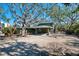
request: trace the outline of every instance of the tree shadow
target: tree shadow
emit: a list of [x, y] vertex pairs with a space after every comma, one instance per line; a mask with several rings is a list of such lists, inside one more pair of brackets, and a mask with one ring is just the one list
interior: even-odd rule
[[27, 43], [23, 42], [19, 42], [11, 44], [9, 43], [4, 44], [6, 45], [7, 44], [11, 46], [5, 47], [0, 48], [0, 55], [6, 55], [4, 54], [11, 56], [48, 56], [49, 54], [47, 51], [40, 49], [40, 47], [36, 44]]
[[[50, 48], [47, 49], [50, 50], [50, 54], [52, 52], [52, 54], [51, 54], [52, 56], [79, 56], [79, 50], [76, 50], [76, 49], [70, 48], [68, 46], [64, 45], [65, 44], [57, 43], [57, 42], [50, 43]], [[74, 44], [72, 43], [72, 44]], [[68, 44], [67, 44], [68, 45]], [[73, 46], [73, 45], [72, 45]]]
[[78, 40], [75, 39], [73, 40], [69, 40], [64, 44], [71, 46], [79, 48], [79, 40], [77, 39]]

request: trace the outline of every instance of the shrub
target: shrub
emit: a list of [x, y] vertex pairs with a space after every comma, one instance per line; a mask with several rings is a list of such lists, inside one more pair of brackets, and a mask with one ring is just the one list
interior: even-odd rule
[[4, 27], [2, 30], [3, 33], [7, 36], [9, 36], [10, 31], [9, 30], [7, 27]]
[[14, 33], [12, 34], [16, 34], [20, 33], [20, 29], [15, 29]]
[[74, 24], [70, 26], [66, 26], [65, 28], [65, 32], [66, 34], [70, 34], [79, 35], [79, 24], [78, 23], [74, 23]]
[[75, 31], [74, 29], [74, 33], [77, 35], [79, 35], [79, 29], [76, 29]]
[[7, 36], [9, 36], [13, 35], [16, 31], [17, 30], [12, 27], [4, 27], [2, 30], [2, 32]]

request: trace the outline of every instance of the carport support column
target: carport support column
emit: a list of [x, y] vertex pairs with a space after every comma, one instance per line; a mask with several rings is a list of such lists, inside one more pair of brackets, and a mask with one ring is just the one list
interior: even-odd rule
[[50, 31], [48, 27], [48, 35], [50, 35]]
[[35, 34], [37, 34], [37, 27], [35, 30]]

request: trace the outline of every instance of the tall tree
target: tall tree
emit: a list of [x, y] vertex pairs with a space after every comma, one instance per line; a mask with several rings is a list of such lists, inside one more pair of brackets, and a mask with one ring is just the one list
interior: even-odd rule
[[78, 18], [79, 15], [77, 7], [78, 7], [77, 4], [71, 4], [65, 5], [64, 3], [65, 7], [64, 11], [67, 11], [65, 12], [64, 13], [67, 24], [69, 24], [69, 28], [67, 29], [70, 29], [75, 22], [76, 22], [79, 17]]
[[61, 25], [62, 19], [62, 17], [63, 13], [61, 8], [60, 5], [56, 4], [53, 4], [52, 7], [47, 10], [48, 11], [47, 14], [51, 17], [53, 24], [53, 28], [55, 34], [56, 31], [56, 27], [59, 25]]
[[[9, 11], [11, 12], [12, 15], [12, 17], [16, 19], [15, 21], [17, 25], [19, 25], [22, 28], [22, 36], [25, 36], [27, 32], [26, 29], [27, 27], [30, 27], [31, 24], [35, 23], [35, 22], [39, 22], [40, 20], [37, 19], [40, 16], [40, 14], [42, 14], [41, 10], [40, 10], [40, 5], [39, 4], [8, 4]], [[18, 11], [20, 12], [18, 15]], [[19, 10], [17, 11], [17, 10]]]

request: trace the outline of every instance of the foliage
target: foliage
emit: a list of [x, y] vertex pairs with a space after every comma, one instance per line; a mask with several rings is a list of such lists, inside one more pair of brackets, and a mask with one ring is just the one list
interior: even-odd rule
[[[6, 11], [4, 10], [1, 6], [0, 11], [0, 15], [1, 13], [0, 18], [4, 20], [6, 20], [4, 21], [9, 23], [11, 19], [15, 19], [14, 22], [14, 27], [18, 27], [22, 28], [22, 36], [24, 36], [25, 35], [27, 31], [26, 30], [27, 27], [29, 27], [35, 23], [39, 23], [44, 21], [43, 20], [43, 19], [47, 19], [48, 16], [49, 18], [53, 22], [53, 26], [52, 24], [54, 30], [56, 30], [54, 32], [58, 31], [62, 31], [63, 29], [66, 33], [73, 34], [78, 34], [77, 31], [78, 33], [78, 28], [79, 24], [77, 23], [76, 25], [77, 20], [79, 20], [79, 5], [78, 4], [68, 3], [64, 4], [66, 3], [60, 4], [56, 4], [58, 3], [52, 4], [39, 4], [41, 3], [35, 4], [36, 3], [30, 4], [32, 3], [28, 4], [20, 4], [22, 3], [18, 4], [12, 3], [14, 4], [6, 4], [8, 8], [6, 10]], [[5, 33], [7, 30], [8, 34], [10, 31], [11, 35], [13, 33], [12, 28], [9, 28], [5, 29], [7, 28], [3, 29], [6, 30]], [[9, 17], [6, 16], [6, 12], [7, 10], [8, 11], [11, 13], [11, 16]], [[16, 33], [20, 31], [16, 29], [15, 33], [16, 31]], [[19, 14], [17, 11], [17, 10], [20, 12]], [[42, 20], [38, 20], [41, 19], [42, 19]]]
[[7, 36], [12, 36], [12, 35], [17, 33], [17, 30], [12, 27], [4, 27], [2, 30], [3, 33]]
[[69, 29], [69, 25], [67, 25], [64, 27], [65, 29], [66, 34], [70, 34], [77, 35], [79, 36], [79, 23], [74, 23]]
[[79, 36], [79, 29], [77, 29], [73, 32], [78, 36]]

